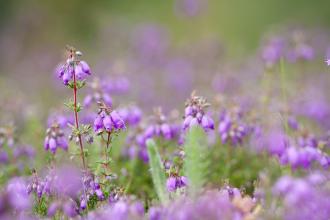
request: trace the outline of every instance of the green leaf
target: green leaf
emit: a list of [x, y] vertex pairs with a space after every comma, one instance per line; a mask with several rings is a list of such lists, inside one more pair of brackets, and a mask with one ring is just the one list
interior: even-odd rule
[[81, 104], [79, 103], [77, 103], [77, 112], [80, 112], [83, 108]]
[[73, 81], [70, 81], [67, 86], [69, 88], [73, 89], [74, 88], [74, 84]]
[[184, 147], [185, 155], [183, 167], [184, 167], [184, 174], [188, 179], [188, 191], [191, 196], [196, 196], [203, 186], [205, 182], [208, 169], [208, 160], [206, 159], [208, 150], [207, 145], [206, 135], [202, 128], [195, 126], [190, 129], [187, 134]]
[[86, 80], [81, 80], [83, 81], [77, 81], [76, 84], [78, 89], [79, 89], [83, 88], [86, 84]]
[[66, 103], [63, 104], [71, 110], [74, 111], [74, 102], [72, 101], [70, 101]]
[[152, 178], [156, 192], [162, 204], [166, 204], [167, 203], [169, 198], [168, 193], [166, 189], [166, 180], [165, 171], [164, 171], [162, 162], [157, 147], [155, 143], [152, 139], [148, 139], [150, 140], [147, 140], [147, 145], [149, 160], [149, 164], [151, 172]]

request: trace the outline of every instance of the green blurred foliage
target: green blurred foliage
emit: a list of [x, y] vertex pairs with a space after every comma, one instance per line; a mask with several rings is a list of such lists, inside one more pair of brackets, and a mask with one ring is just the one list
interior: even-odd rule
[[[309, 25], [321, 25], [325, 26], [330, 24], [330, 1], [326, 0], [311, 1], [307, 0], [238, 0], [234, 1], [224, 0], [208, 0], [206, 9], [201, 16], [190, 18], [178, 18], [174, 12], [174, 0], [141, 0], [137, 1], [121, 0], [101, 0], [97, 1], [77, 0], [59, 0], [55, 1], [45, 0], [13, 0], [9, 1], [1, 1], [0, 5], [1, 25], [16, 25], [11, 22], [20, 16], [25, 17], [34, 40], [38, 40], [58, 43], [69, 42], [85, 45], [92, 47], [99, 30], [118, 21], [123, 21], [125, 25], [132, 25], [143, 22], [160, 23], [169, 29], [176, 39], [181, 40], [191, 39], [214, 34], [225, 42], [230, 48], [239, 49], [243, 47], [254, 48], [258, 45], [259, 39], [262, 34], [273, 26], [286, 23], [301, 23]], [[39, 21], [32, 25], [28, 17], [32, 15]]]

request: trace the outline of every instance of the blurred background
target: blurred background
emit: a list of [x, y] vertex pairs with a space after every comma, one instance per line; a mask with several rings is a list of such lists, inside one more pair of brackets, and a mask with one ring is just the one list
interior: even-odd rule
[[[125, 76], [130, 86], [129, 100], [140, 104], [174, 106], [182, 103], [194, 88], [207, 91], [219, 72], [231, 72], [233, 61], [245, 60], [257, 54], [264, 37], [275, 30], [280, 30], [284, 27], [300, 26], [308, 28], [327, 30], [330, 24], [330, 1], [326, 0], [311, 1], [307, 0], [239, 0], [235, 1], [221, 0], [145, 0], [134, 1], [124, 0], [101, 0], [97, 1], [77, 0], [59, 0], [55, 1], [39, 0], [26, 1], [12, 0], [0, 2], [0, 73], [1, 99], [5, 102], [19, 102], [20, 98], [38, 108], [42, 107], [46, 108], [53, 107], [61, 103], [68, 92], [54, 75], [54, 68], [63, 59], [64, 45], [69, 44], [81, 50], [92, 68], [94, 76]], [[156, 91], [166, 96], [154, 96]], [[47, 115], [47, 110], [38, 113]]]

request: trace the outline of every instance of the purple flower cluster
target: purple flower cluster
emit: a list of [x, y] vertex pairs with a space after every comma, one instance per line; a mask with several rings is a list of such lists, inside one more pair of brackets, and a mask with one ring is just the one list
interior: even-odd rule
[[125, 152], [124, 152], [129, 158], [133, 158], [138, 157], [143, 161], [147, 163], [149, 159], [148, 156], [146, 143], [147, 139], [159, 137], [168, 140], [177, 140], [180, 130], [176, 124], [171, 122], [162, 112], [160, 108], [154, 110], [154, 115], [150, 117], [148, 121], [149, 125], [145, 126], [145, 124], [139, 123], [137, 127], [136, 125], [130, 134], [129, 134], [126, 142], [127, 148]]
[[89, 66], [85, 61], [79, 60], [80, 55], [81, 57], [81, 52], [77, 51], [73, 48], [68, 48], [69, 53], [69, 57], [65, 63], [59, 65], [57, 69], [56, 70], [57, 76], [63, 80], [64, 85], [68, 85], [70, 81], [72, 81], [74, 76], [77, 80], [83, 80], [88, 77], [87, 76], [91, 75], [91, 71]]
[[67, 124], [73, 124], [74, 122], [74, 118], [71, 116], [65, 115], [64, 113], [60, 112], [52, 112], [48, 117], [47, 122], [47, 126], [50, 127], [54, 124], [56, 123], [59, 124], [60, 127], [64, 129], [65, 128], [69, 125]]
[[8, 220], [11, 219], [34, 219], [27, 214], [30, 212], [32, 201], [28, 194], [26, 190], [26, 183], [24, 179], [19, 177], [14, 177], [16, 178], [9, 179], [7, 185], [3, 187], [3, 189], [0, 194], [0, 219]]
[[101, 82], [99, 78], [94, 78], [93, 82], [90, 85], [92, 92], [89, 94], [85, 96], [84, 101], [83, 103], [85, 107], [89, 107], [93, 102], [97, 104], [97, 103], [102, 102], [106, 104], [107, 106], [112, 107], [112, 103], [113, 103], [111, 96], [107, 93], [105, 87]]
[[176, 133], [176, 131], [174, 127], [169, 124], [167, 119], [165, 115], [163, 114], [161, 109], [160, 108], [155, 110], [155, 114], [154, 123], [146, 127], [144, 134], [144, 139], [146, 140], [153, 137], [158, 136], [162, 137], [167, 140], [170, 140], [174, 138]]
[[300, 219], [321, 220], [325, 220], [330, 218], [330, 212], [329, 193], [330, 193], [328, 185], [330, 179], [328, 174], [318, 172], [314, 172], [303, 178], [294, 178], [290, 176], [284, 176], [279, 179], [276, 183], [273, 188], [273, 194], [280, 197], [284, 208], [278, 209], [280, 212], [280, 218], [289, 220]]
[[141, 159], [143, 162], [148, 163], [149, 159], [146, 144], [146, 140], [143, 133], [143, 130], [139, 128], [137, 128], [138, 132], [137, 130], [136, 134], [129, 134], [126, 140], [127, 149], [126, 152], [123, 152], [131, 159], [133, 159], [137, 157]]
[[319, 147], [320, 143], [320, 141], [313, 135], [307, 132], [304, 132], [300, 134], [297, 139], [297, 142], [300, 147], [309, 147], [307, 146], [315, 148]]
[[263, 46], [261, 56], [265, 63], [267, 67], [272, 67], [279, 62], [280, 58], [284, 58], [290, 62], [296, 62], [300, 60], [303, 61], [309, 61], [315, 59], [315, 51], [313, 47], [307, 42], [307, 38], [306, 34], [302, 31], [298, 30], [293, 30], [288, 36], [279, 38], [280, 37], [274, 37], [268, 40], [266, 44]]
[[99, 111], [97, 116], [95, 120], [94, 121], [94, 131], [98, 134], [105, 132], [111, 133], [111, 132], [120, 130], [125, 129], [125, 124], [123, 120], [119, 114], [114, 110], [113, 110], [104, 103], [99, 103]]
[[309, 45], [304, 38], [305, 38], [304, 33], [300, 32], [295, 32], [297, 33], [293, 33], [292, 40], [292, 44], [294, 45], [287, 53], [287, 59], [291, 62], [295, 62], [299, 60], [305, 61], [309, 61], [315, 58], [315, 53], [314, 48]]
[[77, 216], [79, 213], [79, 209], [75, 201], [71, 199], [68, 199], [64, 201], [55, 201], [50, 204], [48, 210], [48, 214], [47, 212], [48, 217], [53, 217], [56, 213], [58, 211], [62, 211], [65, 215], [65, 216], [69, 218], [73, 218]]
[[214, 122], [212, 118], [207, 114], [205, 113], [204, 109], [210, 105], [205, 98], [204, 98], [200, 96], [196, 96], [194, 92], [193, 92], [190, 99], [187, 100], [185, 106], [185, 113], [183, 125], [183, 129], [185, 130], [191, 127], [199, 125], [200, 126], [206, 131], [215, 129], [214, 128]]
[[274, 39], [270, 39], [267, 43], [262, 49], [262, 59], [264, 60], [265, 64], [267, 67], [271, 67], [278, 63], [280, 59], [283, 54], [284, 44], [283, 39], [279, 38], [272, 38]]
[[23, 157], [32, 158], [34, 158], [35, 154], [36, 154], [35, 149], [34, 147], [27, 145], [23, 145], [16, 147], [13, 151], [13, 156], [16, 160]]
[[243, 114], [241, 109], [239, 108], [234, 108], [230, 110], [224, 110], [220, 115], [220, 119], [218, 128], [218, 132], [220, 136], [222, 143], [226, 143], [229, 142], [233, 145], [237, 145], [242, 143], [245, 137], [249, 135], [251, 129], [250, 128], [243, 120]]
[[103, 220], [127, 220], [132, 219], [139, 220], [145, 219], [144, 216], [144, 207], [142, 203], [138, 201], [131, 201], [128, 199], [121, 199], [115, 203], [105, 206], [98, 210], [93, 212], [90, 212], [87, 217], [88, 220], [98, 219]]
[[23, 179], [19, 178], [12, 178], [7, 185], [6, 192], [9, 196], [9, 202], [13, 208], [19, 211], [21, 211], [27, 209], [31, 207], [31, 203], [30, 199], [26, 190], [26, 183]]
[[291, 146], [287, 148], [286, 148], [280, 157], [280, 160], [282, 164], [288, 164], [292, 166], [290, 167], [297, 168], [299, 167], [304, 168], [309, 168], [312, 166], [313, 162], [318, 162], [322, 167], [327, 168], [329, 167], [330, 163], [330, 157], [319, 149], [309, 146], [303, 147], [299, 147]]
[[64, 131], [63, 131], [58, 123], [54, 123], [51, 127], [46, 130], [46, 137], [44, 141], [44, 149], [48, 151], [49, 149], [54, 155], [56, 152], [57, 148], [61, 148], [66, 151], [68, 150], [68, 142], [66, 138], [65, 139]]
[[164, 29], [159, 26], [150, 24], [152, 25], [144, 25], [138, 28], [135, 38], [134, 38], [136, 50], [139, 55], [138, 57], [143, 60], [141, 62], [149, 65], [153, 65], [160, 62], [160, 63], [164, 62], [161, 59], [166, 51], [168, 47], [168, 38], [167, 33]]
[[118, 113], [121, 117], [127, 124], [127, 125], [134, 126], [138, 125], [141, 120], [142, 116], [142, 111], [136, 106], [131, 106], [127, 107], [118, 109]]
[[322, 147], [326, 146], [324, 141], [307, 132], [305, 129], [301, 129], [299, 125], [298, 127], [294, 132], [294, 137], [291, 137], [285, 133], [282, 129], [276, 128], [264, 133], [259, 134], [259, 139], [251, 144], [258, 145], [259, 151], [264, 149], [272, 155], [276, 155], [281, 163], [281, 164], [288, 165], [295, 169], [298, 168], [308, 169], [317, 164], [324, 168], [329, 167], [330, 163], [330, 158], [326, 151], [327, 150], [321, 150]]
[[80, 207], [83, 211], [84, 210], [87, 208], [87, 203], [91, 198], [94, 195], [96, 195], [98, 199], [99, 200], [101, 201], [105, 199], [105, 197], [101, 189], [101, 187], [97, 178], [96, 178], [91, 175], [86, 175], [83, 179], [84, 188], [84, 192], [82, 194], [80, 198]]
[[111, 94], [124, 94], [128, 92], [130, 88], [130, 83], [128, 79], [126, 77], [122, 76], [114, 76], [116, 77], [112, 77], [106, 80], [106, 83], [104, 83], [104, 90]]
[[220, 220], [231, 219], [254, 219], [255, 215], [252, 211], [256, 203], [249, 197], [243, 197], [239, 191], [237, 194], [230, 195], [229, 191], [227, 190], [215, 191], [208, 191], [206, 192], [195, 200], [188, 198], [183, 197], [171, 202], [171, 203], [164, 207], [151, 207], [149, 211], [149, 218], [152, 220], [164, 220], [171, 219], [175, 220], [184, 219], [216, 219]]
[[29, 194], [33, 192], [34, 193], [36, 194], [39, 199], [44, 195], [49, 196], [50, 196], [53, 191], [52, 190], [52, 185], [53, 177], [51, 172], [43, 179], [40, 177], [38, 177], [36, 172], [34, 170], [31, 182], [27, 185], [27, 191]]
[[173, 192], [180, 188], [187, 186], [188, 182], [187, 178], [184, 176], [170, 176], [167, 180], [166, 185], [167, 189], [169, 192]]

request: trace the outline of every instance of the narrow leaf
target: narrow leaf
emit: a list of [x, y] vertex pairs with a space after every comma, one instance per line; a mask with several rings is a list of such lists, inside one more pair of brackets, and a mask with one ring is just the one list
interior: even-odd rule
[[150, 140], [147, 140], [147, 146], [149, 159], [149, 163], [151, 171], [152, 178], [156, 192], [162, 204], [163, 204], [167, 203], [169, 196], [168, 198], [168, 193], [166, 190], [166, 178], [165, 173], [157, 147], [155, 143], [152, 139], [148, 139]]

